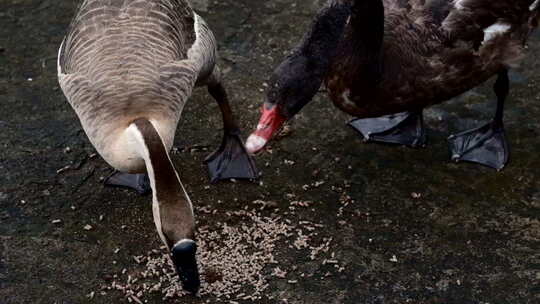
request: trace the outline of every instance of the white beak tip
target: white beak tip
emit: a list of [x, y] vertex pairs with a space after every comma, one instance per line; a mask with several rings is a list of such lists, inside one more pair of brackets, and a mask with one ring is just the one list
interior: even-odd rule
[[248, 138], [245, 145], [247, 150], [250, 154], [254, 154], [258, 152], [263, 149], [266, 144], [267, 144], [268, 140], [260, 136], [253, 134], [248, 137]]

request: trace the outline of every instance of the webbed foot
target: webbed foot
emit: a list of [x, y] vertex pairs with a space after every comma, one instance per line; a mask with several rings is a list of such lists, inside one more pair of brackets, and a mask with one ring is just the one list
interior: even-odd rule
[[427, 139], [423, 123], [423, 117], [422, 112], [413, 113], [407, 112], [400, 113], [373, 118], [361, 119], [352, 120], [349, 125], [361, 134], [365, 141], [406, 145], [412, 147], [425, 147]]
[[115, 171], [114, 173], [105, 179], [104, 183], [106, 186], [128, 188], [137, 191], [141, 195], [149, 194], [152, 190], [150, 184], [149, 178], [147, 174], [131, 174]]
[[195, 295], [198, 291], [200, 286], [200, 279], [196, 256], [197, 246], [195, 242], [191, 240], [183, 240], [176, 244], [171, 251], [171, 257], [176, 269], [183, 287], [187, 291]]
[[452, 155], [452, 160], [457, 162], [461, 161], [465, 161], [477, 163], [493, 168], [497, 170], [502, 170], [507, 164], [509, 157], [509, 151], [507, 142], [505, 136], [505, 132], [503, 127], [493, 122], [484, 125], [484, 126], [463, 132], [449, 137], [450, 148]]
[[208, 157], [205, 161], [208, 166], [211, 182], [214, 183], [220, 180], [233, 178], [242, 179], [254, 179], [258, 178], [258, 171], [255, 165], [253, 158], [248, 154], [243, 142], [238, 132], [226, 132], [221, 145], [219, 149]]

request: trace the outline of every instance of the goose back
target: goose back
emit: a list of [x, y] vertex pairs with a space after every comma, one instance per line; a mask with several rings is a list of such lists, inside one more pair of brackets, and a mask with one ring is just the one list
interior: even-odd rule
[[123, 143], [120, 139], [130, 123], [139, 118], [145, 118], [152, 121], [167, 147], [171, 147], [179, 117], [197, 79], [203, 74], [211, 74], [215, 61], [215, 39], [202, 19], [193, 12], [187, 1], [183, 0], [84, 0], [70, 26], [59, 52], [58, 68], [60, 84], [68, 100], [76, 112], [91, 142], [105, 159], [114, 166], [119, 167], [115, 159], [123, 157], [117, 153]]

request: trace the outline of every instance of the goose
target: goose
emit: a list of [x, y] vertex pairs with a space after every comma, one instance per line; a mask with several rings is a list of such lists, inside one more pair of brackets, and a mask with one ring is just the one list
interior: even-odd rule
[[193, 11], [186, 0], [83, 0], [59, 49], [58, 60], [58, 77], [59, 83], [68, 101], [76, 113], [90, 141], [105, 161], [119, 172], [107, 180], [108, 184], [129, 187], [144, 192], [151, 187], [153, 217], [159, 236], [168, 249], [184, 289], [193, 293], [198, 291], [200, 283], [196, 254], [195, 225], [193, 206], [169, 155], [182, 110], [194, 87], [206, 85], [210, 94], [217, 102], [222, 113], [224, 125], [224, 137], [219, 149], [206, 159], [212, 181], [230, 178], [257, 178], [257, 170], [253, 160], [246, 151], [237, 125], [234, 119], [216, 62], [217, 50], [215, 37], [203, 19]]
[[503, 118], [504, 103], [509, 91], [508, 70], [517, 65], [523, 56], [527, 39], [538, 24], [540, 9], [540, 0], [329, 0], [320, 11], [300, 44], [274, 71], [258, 125], [245, 143], [250, 154], [259, 152], [287, 121], [294, 117], [313, 97], [324, 82], [330, 98], [337, 108], [357, 118], [349, 123], [367, 139], [418, 146], [425, 145], [425, 133], [423, 129], [422, 109], [455, 97], [483, 83], [497, 74], [494, 90], [497, 97], [497, 109], [493, 120], [486, 125], [454, 135], [449, 138], [453, 160], [475, 162], [501, 170], [508, 161], [508, 148], [504, 133]]

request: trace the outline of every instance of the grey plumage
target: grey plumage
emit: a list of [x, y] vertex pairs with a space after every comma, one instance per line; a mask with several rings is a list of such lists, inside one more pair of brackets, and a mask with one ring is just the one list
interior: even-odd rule
[[68, 100], [76, 112], [90, 140], [103, 157], [113, 166], [128, 171], [142, 171], [144, 167], [141, 161], [137, 163], [121, 164], [124, 160], [115, 142], [130, 123], [141, 116], [154, 121], [158, 132], [163, 139], [167, 148], [172, 146], [175, 130], [184, 105], [197, 81], [207, 79], [214, 70], [216, 51], [215, 39], [201, 17], [196, 15], [185, 0], [84, 0], [71, 24], [60, 50], [58, 68], [60, 84]]

